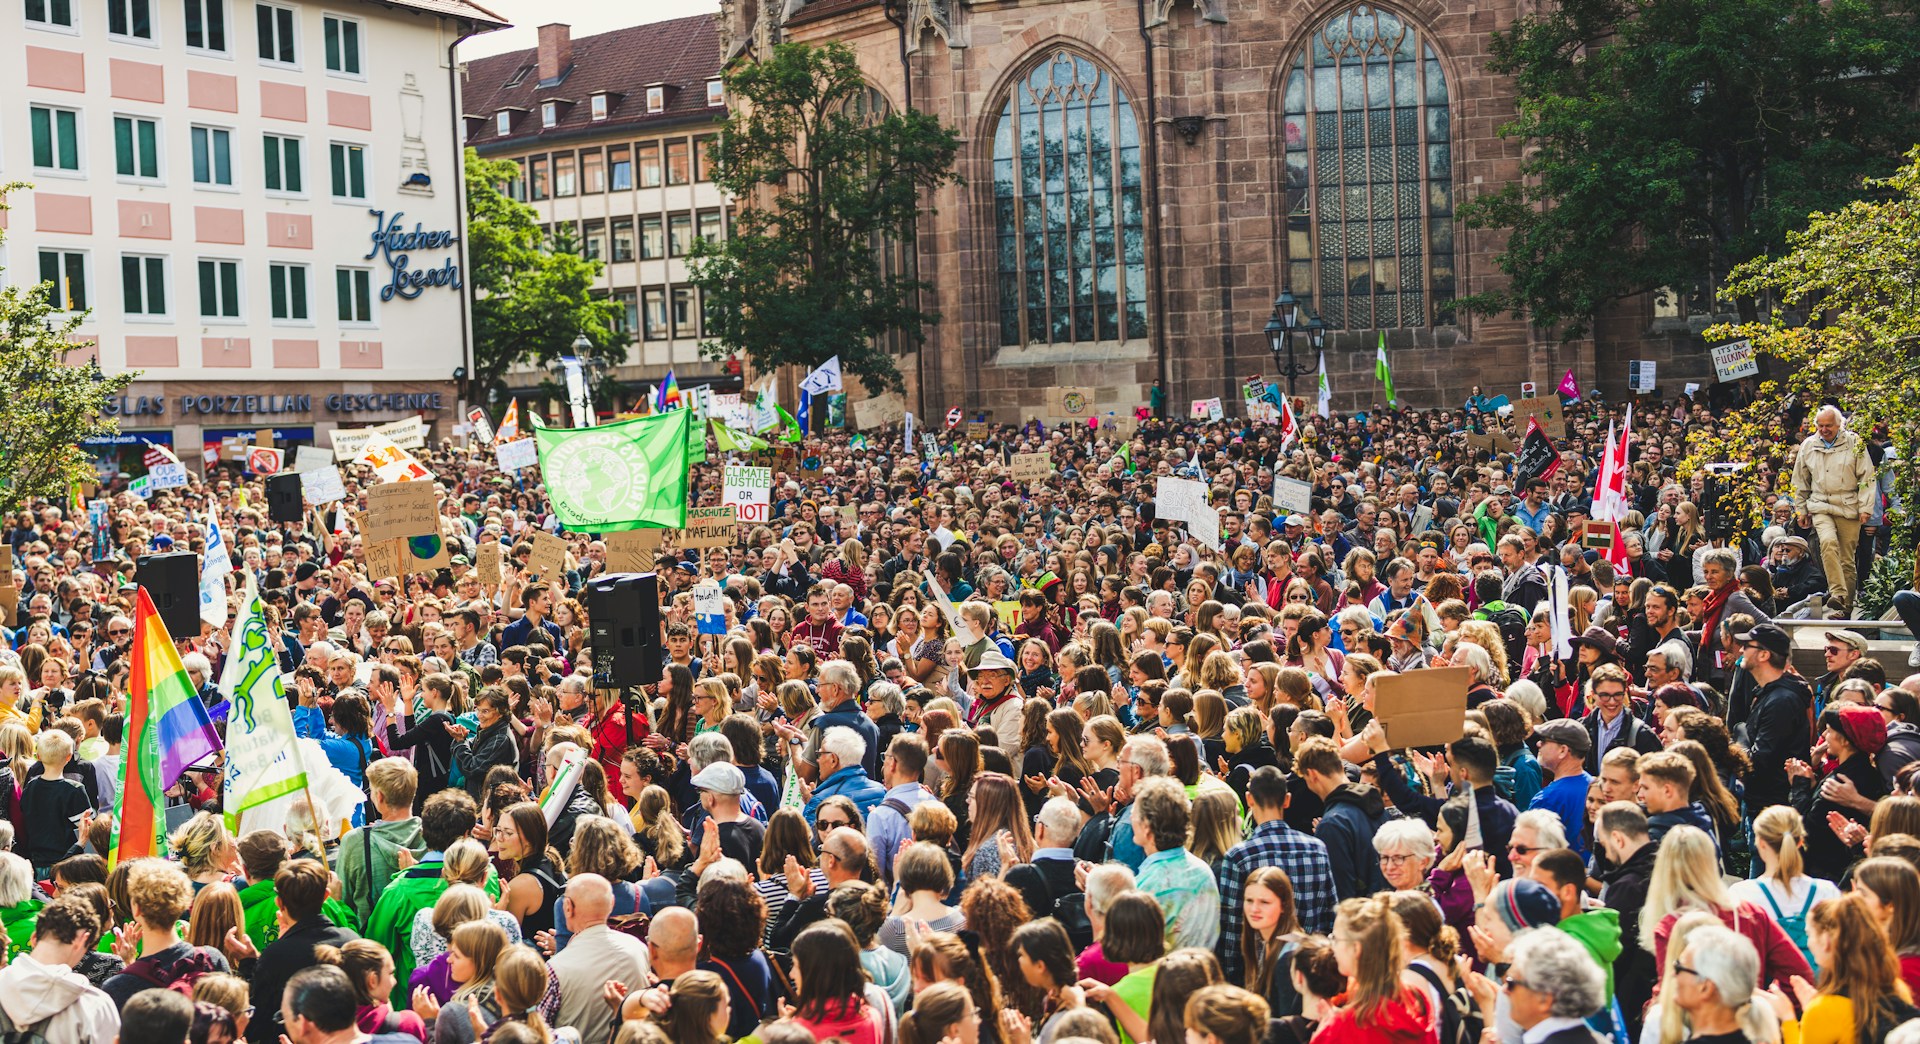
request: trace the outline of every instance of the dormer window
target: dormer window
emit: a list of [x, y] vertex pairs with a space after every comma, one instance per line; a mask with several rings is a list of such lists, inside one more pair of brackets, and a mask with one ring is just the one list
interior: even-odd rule
[[706, 81], [706, 92], [707, 106], [720, 106], [725, 104], [724, 84], [719, 78]]
[[541, 103], [541, 120], [543, 129], [549, 129], [556, 126], [559, 118], [559, 107], [557, 102], [549, 101]]
[[663, 112], [665, 105], [665, 86], [647, 86], [646, 91], [646, 111], [650, 114]]
[[512, 130], [512, 113], [508, 110], [501, 110], [496, 113], [496, 134], [502, 136], [510, 134]]
[[590, 118], [594, 121], [606, 120], [609, 112], [609, 99], [606, 93], [595, 93], [590, 100]]

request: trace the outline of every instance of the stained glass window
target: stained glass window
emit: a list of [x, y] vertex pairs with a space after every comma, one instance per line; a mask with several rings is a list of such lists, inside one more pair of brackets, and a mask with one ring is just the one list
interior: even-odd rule
[[1332, 329], [1368, 329], [1449, 324], [1455, 316], [1444, 306], [1456, 296], [1453, 233], [1454, 207], [1447, 83], [1434, 50], [1407, 24], [1390, 12], [1362, 3], [1330, 18], [1295, 59], [1285, 82], [1283, 102], [1289, 281], [1296, 294], [1311, 301]]
[[1144, 338], [1147, 334], [1144, 216], [1141, 191], [1143, 158], [1137, 119], [1124, 91], [1095, 62], [1063, 50], [1039, 62], [1010, 92], [994, 135], [994, 182], [1000, 340], [1003, 345], [1094, 342]]

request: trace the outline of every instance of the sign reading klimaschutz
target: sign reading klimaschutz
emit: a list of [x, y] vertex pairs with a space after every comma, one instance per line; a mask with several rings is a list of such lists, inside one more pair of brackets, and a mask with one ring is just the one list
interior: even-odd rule
[[401, 227], [404, 213], [396, 212], [390, 220], [383, 209], [370, 209], [375, 226], [371, 236], [371, 249], [364, 259], [380, 258], [388, 266], [388, 277], [379, 294], [381, 301], [386, 302], [399, 298], [409, 300], [419, 297], [429, 287], [444, 287], [457, 290], [462, 288], [460, 269], [454, 257], [448, 256], [436, 267], [420, 267], [413, 259], [414, 252], [455, 253], [459, 239], [453, 230], [426, 230], [419, 221], [411, 232]]

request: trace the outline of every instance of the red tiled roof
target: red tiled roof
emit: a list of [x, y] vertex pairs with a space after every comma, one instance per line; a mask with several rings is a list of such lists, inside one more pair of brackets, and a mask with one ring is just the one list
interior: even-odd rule
[[[670, 124], [725, 116], [725, 107], [707, 105], [706, 82], [720, 76], [721, 62], [715, 14], [700, 15], [634, 26], [571, 40], [572, 68], [556, 85], [540, 87], [537, 70], [537, 47], [480, 58], [464, 63], [463, 109], [466, 115], [486, 118], [474, 124], [467, 142], [483, 151], [498, 146], [653, 123]], [[664, 110], [658, 113], [646, 113], [645, 87], [662, 83], [669, 88]], [[564, 101], [556, 126], [541, 128], [539, 106], [546, 100]], [[497, 135], [493, 114], [508, 108], [521, 109], [508, 136]], [[602, 91], [610, 93], [608, 118], [598, 121], [591, 120], [591, 96]], [[456, 0], [421, 0], [443, 4]]]
[[505, 28], [512, 23], [478, 4], [463, 0], [370, 0], [384, 5], [451, 17], [475, 23], [488, 29]]

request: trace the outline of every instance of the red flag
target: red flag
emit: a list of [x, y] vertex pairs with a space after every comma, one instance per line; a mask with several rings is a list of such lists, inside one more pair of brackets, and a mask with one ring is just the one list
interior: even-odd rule
[[1283, 451], [1299, 437], [1299, 426], [1292, 404], [1291, 400], [1283, 399], [1281, 407], [1280, 430], [1282, 437], [1282, 447]]

